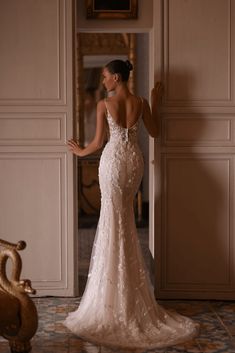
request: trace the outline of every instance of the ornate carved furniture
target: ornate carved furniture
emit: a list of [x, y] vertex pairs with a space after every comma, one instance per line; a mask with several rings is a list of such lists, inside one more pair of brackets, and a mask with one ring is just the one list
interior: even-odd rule
[[[22, 264], [21, 258], [18, 252], [26, 247], [26, 243], [23, 241], [19, 241], [16, 245], [0, 239], [0, 335], [7, 339], [9, 342], [10, 348], [12, 353], [28, 353], [31, 349], [30, 341], [36, 332], [38, 324], [38, 319], [36, 307], [32, 300], [30, 299], [29, 294], [35, 294], [36, 292], [31, 286], [30, 280], [20, 279]], [[11, 260], [12, 265], [11, 278], [8, 277], [6, 268], [8, 259]]]

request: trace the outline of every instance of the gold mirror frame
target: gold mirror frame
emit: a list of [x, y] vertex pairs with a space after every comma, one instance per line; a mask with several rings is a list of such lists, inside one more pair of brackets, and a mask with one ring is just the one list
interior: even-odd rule
[[129, 7], [128, 9], [125, 5], [123, 6], [119, 6], [111, 1], [109, 1], [109, 6], [107, 1], [105, 5], [101, 0], [101, 3], [96, 4], [94, 3], [99, 1], [90, 0], [86, 0], [87, 18], [88, 19], [98, 18], [99, 19], [135, 19], [137, 18], [138, 8], [137, 0], [130, 0], [129, 3]]
[[[106, 55], [104, 56], [113, 55], [126, 55], [135, 68], [136, 56], [135, 50], [136, 48], [136, 35], [133, 33], [77, 33], [77, 67], [76, 102], [76, 111], [77, 131], [77, 135], [80, 145], [83, 146], [84, 142], [85, 129], [84, 122], [84, 74], [83, 76], [84, 68], [84, 55]], [[135, 91], [135, 77], [133, 71], [131, 71], [130, 77], [128, 82], [129, 88], [133, 94]]]

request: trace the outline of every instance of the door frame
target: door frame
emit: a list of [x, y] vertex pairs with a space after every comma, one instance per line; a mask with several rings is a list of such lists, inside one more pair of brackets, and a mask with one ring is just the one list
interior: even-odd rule
[[[153, 0], [153, 23], [152, 28], [144, 28], [140, 29], [136, 27], [128, 28], [109, 28], [100, 26], [92, 28], [80, 28], [76, 25], [76, 30], [80, 33], [144, 33], [148, 34], [149, 44], [148, 52], [149, 56], [149, 71], [148, 73], [149, 87], [154, 87], [154, 82], [158, 81], [162, 81], [162, 42], [161, 38], [162, 32], [162, 4], [161, 0]], [[156, 247], [158, 247], [157, 238], [160, 239], [157, 232], [160, 232], [160, 196], [161, 192], [160, 175], [160, 169], [159, 165], [160, 159], [160, 138], [156, 139], [149, 137], [149, 213], [149, 248], [154, 260], [154, 269], [155, 275], [154, 286], [156, 290], [156, 283], [157, 273], [159, 270], [155, 257], [157, 252]], [[151, 89], [149, 91], [149, 98], [150, 100]], [[76, 218], [76, 211], [75, 216]], [[79, 223], [78, 228], [79, 230]]]
[[[161, 181], [161, 156], [160, 152], [161, 144], [161, 115], [158, 116], [159, 120], [158, 125], [160, 129], [158, 138], [149, 137], [149, 247], [154, 263], [154, 281], [155, 297], [157, 291], [159, 274], [160, 272], [160, 256], [161, 246], [160, 242], [161, 236], [161, 188], [162, 190]], [[162, 37], [163, 33], [163, 2], [160, 0], [155, 0], [153, 3], [153, 25], [152, 29], [149, 33], [149, 86], [154, 87], [155, 82], [163, 82], [163, 41]], [[149, 101], [151, 97], [151, 88], [149, 94]]]

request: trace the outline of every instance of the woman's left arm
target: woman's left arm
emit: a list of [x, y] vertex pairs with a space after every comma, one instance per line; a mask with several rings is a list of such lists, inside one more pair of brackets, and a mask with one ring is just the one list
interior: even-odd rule
[[67, 142], [70, 151], [76, 155], [80, 157], [83, 157], [91, 154], [95, 152], [100, 149], [103, 145], [105, 137], [106, 125], [106, 109], [105, 105], [104, 100], [101, 100], [97, 105], [97, 109], [96, 128], [96, 132], [94, 137], [92, 141], [84, 148], [80, 147], [79, 144], [72, 139]]

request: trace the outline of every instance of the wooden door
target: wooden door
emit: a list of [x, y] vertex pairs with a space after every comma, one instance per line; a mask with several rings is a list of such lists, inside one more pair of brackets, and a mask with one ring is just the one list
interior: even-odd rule
[[23, 272], [22, 277], [31, 279], [39, 295], [72, 295], [76, 293], [76, 250], [74, 218], [74, 190], [73, 159], [66, 146], [66, 140], [73, 135], [73, 65], [73, 0], [67, 0], [20, 0], [0, 1], [0, 159], [0, 237], [9, 241], [16, 242], [21, 239], [27, 241], [27, 248], [22, 252], [23, 264]]
[[158, 157], [155, 158], [155, 182], [160, 186], [160, 192], [155, 192], [155, 202], [156, 208], [155, 221], [156, 297], [161, 298], [229, 299], [235, 299], [234, 260], [235, 256], [234, 206], [235, 116], [235, 62], [234, 58], [235, 42], [235, 1], [213, 0], [165, 0], [155, 2], [155, 31], [159, 31], [155, 36], [155, 47], [158, 51], [155, 57], [155, 71], [164, 83], [164, 96], [161, 115], [161, 139], [155, 145]]

